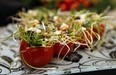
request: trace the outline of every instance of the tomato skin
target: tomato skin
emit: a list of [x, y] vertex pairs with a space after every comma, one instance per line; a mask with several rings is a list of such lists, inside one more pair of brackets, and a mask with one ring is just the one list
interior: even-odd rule
[[[80, 45], [79, 48], [82, 49], [87, 48], [87, 45]], [[78, 42], [85, 44], [86, 44], [86, 42], [81, 40], [78, 40]], [[76, 46], [76, 45], [75, 44], [75, 46]]]
[[70, 0], [64, 0], [60, 2], [59, 3], [58, 7], [62, 10], [60, 11], [68, 11], [72, 9], [78, 9], [78, 8], [80, 4], [78, 1]]
[[[86, 36], [86, 38], [83, 32], [82, 35], [81, 39], [76, 40], [81, 43], [86, 44], [87, 38], [90, 42], [95, 40], [95, 37], [91, 29], [87, 29], [85, 32]], [[79, 49], [80, 48], [82, 49], [87, 48], [87, 45], [80, 45]], [[89, 46], [89, 43], [87, 43], [88, 44]], [[92, 36], [92, 40], [91, 38]]]
[[77, 10], [81, 4], [86, 8], [88, 8], [92, 5], [91, 4], [90, 0], [61, 0], [58, 4], [58, 8], [60, 8], [62, 12], [63, 11], [68, 11], [72, 9], [73, 9]]
[[68, 5], [65, 3], [63, 2], [59, 4], [59, 9], [60, 7], [61, 11], [66, 11], [70, 9]]
[[73, 2], [73, 0], [64, 0], [64, 2], [68, 4], [72, 4]]
[[[99, 24], [98, 26], [93, 28], [93, 32], [98, 33], [100, 36], [101, 38], [105, 32], [105, 25], [103, 24]], [[90, 35], [92, 36], [94, 42], [96, 39], [97, 39], [93, 33], [92, 34], [90, 29], [87, 29], [87, 30], [90, 34], [89, 36], [89, 33], [88, 35], [86, 31], [85, 33], [89, 41], [91, 41], [91, 39]], [[83, 49], [88, 47], [85, 45], [80, 45], [79, 49], [80, 48], [82, 48]], [[81, 40], [76, 40], [81, 43], [85, 43], [86, 45], [86, 42], [85, 41], [80, 39]], [[85, 39], [86, 40], [85, 36], [82, 34], [82, 39]], [[88, 43], [88, 45], [89, 45], [89, 44]]]
[[80, 3], [82, 3], [86, 0], [76, 0]]
[[[68, 49], [69, 48], [65, 45], [63, 45], [59, 43], [55, 43], [54, 48], [54, 55], [58, 56], [58, 55], [60, 51], [61, 50], [62, 50], [60, 54], [60, 57], [62, 57], [67, 53]], [[75, 44], [71, 43], [66, 44], [69, 46], [70, 50], [68, 53], [72, 51], [73, 51], [74, 47], [74, 45]]]
[[72, 3], [71, 8], [72, 9], [73, 9], [77, 10], [80, 4], [80, 3], [76, 1]]
[[[99, 24], [98, 26], [93, 28], [93, 32], [98, 33], [100, 36], [101, 37], [104, 35], [105, 31], [105, 25], [103, 24]], [[89, 36], [91, 35], [93, 39], [94, 42], [96, 39], [97, 39], [93, 33], [92, 33], [90, 29], [87, 29], [87, 31], [91, 34], [89, 35], [89, 33], [88, 35], [86, 31], [85, 33], [89, 41], [91, 41], [91, 37]], [[85, 45], [80, 45], [79, 49], [80, 48], [82, 48], [83, 49], [88, 47]], [[81, 43], [85, 43], [85, 44], [87, 43], [83, 40], [79, 39], [80, 40], [76, 40]], [[85, 36], [82, 34], [82, 39], [85, 39], [86, 40]], [[89, 45], [89, 44], [88, 43], [88, 45]]]
[[94, 32], [99, 34], [101, 38], [104, 34], [105, 32], [105, 25], [103, 24], [99, 24], [98, 26], [93, 28], [93, 30]]
[[102, 37], [105, 32], [105, 25], [104, 24], [100, 24], [99, 26], [100, 30], [100, 34]]
[[41, 47], [35, 48], [29, 47], [27, 43], [25, 41], [21, 41], [20, 46], [20, 55], [23, 62], [28, 66], [32, 68], [34, 67], [37, 68], [42, 67], [48, 64], [53, 58], [53, 47]]
[[90, 0], [85, 0], [81, 3], [87, 8], [89, 8], [91, 4], [89, 1]]

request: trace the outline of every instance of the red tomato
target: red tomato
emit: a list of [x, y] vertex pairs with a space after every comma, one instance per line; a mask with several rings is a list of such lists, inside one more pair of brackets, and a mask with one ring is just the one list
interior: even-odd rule
[[105, 32], [105, 25], [104, 24], [100, 24], [99, 26], [100, 32], [100, 34], [102, 37]]
[[[93, 40], [94, 41], [95, 40], [95, 36], [94, 35], [90, 29], [87, 29], [85, 32], [85, 33], [87, 37], [85, 37], [84, 33], [82, 33], [82, 37], [81, 38], [83, 39], [76, 40], [81, 43], [86, 44], [87, 39], [91, 42]], [[79, 49], [80, 48], [87, 48], [87, 45], [80, 45]], [[88, 45], [90, 44], [88, 43], [87, 43]], [[91, 38], [92, 36], [92, 39]]]
[[[100, 36], [101, 38], [105, 32], [105, 25], [103, 24], [99, 24], [98, 26], [93, 28], [93, 32], [98, 33]], [[86, 31], [85, 33], [87, 37], [90, 42], [92, 41], [90, 35], [92, 36], [93, 40], [93, 42], [96, 38], [94, 34], [92, 33], [90, 29], [87, 29], [87, 31], [91, 34], [89, 35]], [[86, 43], [86, 41], [84, 41], [84, 39], [87, 40], [83, 34], [82, 35], [82, 39], [78, 40], [78, 41], [82, 43]], [[81, 45], [80, 48], [87, 48], [87, 46], [85, 45]], [[88, 42], [88, 44], [89, 44], [89, 43]]]
[[[88, 33], [86, 32], [87, 38], [90, 40], [91, 40], [91, 36], [93, 40], [95, 40], [95, 36], [94, 36], [94, 33], [90, 29], [87, 29]], [[90, 33], [88, 34], [88, 33]]]
[[100, 24], [96, 27], [94, 27], [93, 31], [97, 33], [102, 37], [105, 32], [105, 25], [104, 24]]
[[84, 0], [83, 3], [83, 5], [87, 8], [89, 8], [91, 4], [90, 4], [89, 0]]
[[70, 9], [68, 5], [65, 3], [61, 3], [60, 2], [59, 7], [61, 10], [62, 11], [66, 11]]
[[[87, 48], [87, 45], [80, 45], [80, 47], [78, 48], [82, 49]], [[78, 40], [78, 42], [85, 44], [87, 43], [83, 40]]]
[[65, 3], [70, 4], [74, 1], [72, 0], [64, 0]]
[[84, 2], [84, 0], [76, 0], [80, 3]]
[[71, 6], [71, 9], [76, 9], [77, 10], [80, 4], [79, 2], [73, 2]]
[[41, 47], [35, 48], [29, 47], [27, 43], [25, 41], [21, 41], [20, 46], [20, 55], [23, 62], [28, 66], [32, 68], [37, 68], [42, 67], [46, 65], [52, 60], [53, 56], [53, 47]]
[[[68, 49], [69, 48], [65, 45], [59, 44], [61, 43], [56, 43], [54, 46], [54, 54], [57, 56], [61, 50], [60, 56], [62, 57], [67, 53]], [[70, 50], [69, 52], [73, 51], [74, 45], [73, 43], [68, 43], [67, 45], [69, 46]]]

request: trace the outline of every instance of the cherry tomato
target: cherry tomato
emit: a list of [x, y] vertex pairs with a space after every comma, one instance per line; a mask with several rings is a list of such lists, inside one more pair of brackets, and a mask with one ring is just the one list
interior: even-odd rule
[[59, 53], [60, 51], [60, 56], [63, 57], [67, 52], [69, 53], [70, 52], [73, 51], [74, 45], [73, 43], [68, 43], [67, 46], [68, 45], [70, 49], [69, 52], [68, 52], [68, 47], [65, 45], [59, 44], [61, 43], [56, 43], [54, 46], [54, 54], [57, 56]]
[[84, 0], [76, 0], [80, 3], [84, 2]]
[[105, 32], [105, 25], [104, 24], [100, 24], [99, 26], [100, 32], [100, 34], [102, 37]]
[[20, 46], [20, 55], [23, 62], [28, 66], [32, 68], [37, 68], [42, 67], [48, 64], [53, 58], [53, 47], [36, 47], [38, 48], [33, 47], [29, 47], [29, 46], [25, 41], [21, 41]]
[[61, 10], [62, 11], [66, 11], [70, 9], [68, 5], [65, 3], [61, 3], [60, 2], [59, 7]]
[[89, 8], [91, 4], [90, 4], [89, 0], [84, 0], [83, 3], [83, 5], [87, 8]]
[[80, 4], [79, 2], [73, 2], [71, 6], [71, 9], [73, 9], [77, 10]]
[[64, 0], [65, 3], [70, 4], [74, 1], [72, 0]]
[[[76, 40], [81, 43], [86, 44], [87, 38], [91, 43], [93, 39], [93, 42], [95, 40], [95, 36], [94, 35], [90, 29], [88, 29], [85, 31], [86, 37], [85, 37], [84, 33], [82, 33], [81, 37], [82, 35], [81, 39]], [[80, 48], [87, 48], [87, 45], [80, 45], [79, 49]], [[90, 44], [88, 43], [87, 43], [88, 45]], [[92, 37], [92, 38], [91, 39], [91, 37]]]
[[[91, 29], [87, 29], [86, 35], [87, 35], [87, 38], [91, 41], [91, 36], [93, 40], [95, 40], [95, 37], [93, 32], [93, 30], [91, 31]], [[87, 32], [89, 32], [87, 33]], [[88, 34], [88, 33], [90, 33]]]
[[100, 24], [96, 27], [95, 26], [93, 30], [95, 30], [93, 31], [97, 33], [102, 37], [105, 32], [105, 25], [104, 24]]
[[[82, 49], [87, 48], [87, 45], [80, 45], [79, 48]], [[85, 44], [87, 43], [83, 40], [76, 40], [81, 43]], [[75, 44], [75, 46], [76, 46], [76, 45]]]
[[[100, 35], [101, 38], [105, 32], [105, 25], [104, 24], [100, 24], [99, 25], [93, 28], [93, 32], [98, 33]], [[93, 41], [96, 39], [95, 35], [93, 34], [90, 29], [87, 29], [87, 32], [84, 33], [85, 33], [89, 41], [91, 42], [92, 40], [91, 40], [91, 37], [92, 37]], [[85, 40], [87, 40], [84, 35], [82, 34], [82, 39], [79, 40], [77, 40], [78, 42], [85, 43], [86, 44], [86, 41]], [[79, 48], [87, 48], [87, 46], [86, 45], [82, 45]], [[90, 33], [89, 35], [88, 33]], [[87, 43], [89, 45], [89, 43]], [[89, 32], [87, 33], [87, 32]], [[90, 37], [90, 36], [92, 36]], [[85, 39], [85, 40], [84, 40]]]

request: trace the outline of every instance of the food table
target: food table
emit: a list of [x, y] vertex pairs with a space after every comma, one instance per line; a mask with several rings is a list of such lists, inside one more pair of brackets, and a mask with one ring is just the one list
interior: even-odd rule
[[[86, 50], [77, 50], [77, 53], [81, 55], [83, 57], [78, 61], [80, 62], [77, 62], [63, 61], [56, 65], [57, 59], [54, 58], [50, 63], [43, 68], [36, 69], [32, 69], [25, 66], [22, 62], [20, 58], [19, 49], [19, 40], [16, 38], [11, 38], [8, 40], [2, 43], [1, 42], [0, 49], [0, 74], [18, 75], [25, 74], [31, 75], [32, 74], [46, 74], [50, 75], [63, 74], [73, 74], [78, 73], [78, 74], [86, 72], [90, 72], [97, 71], [101, 72], [103, 70], [111, 70], [111, 72], [116, 69], [116, 37], [115, 32], [116, 34], [116, 29], [110, 28], [112, 29], [108, 29], [110, 30], [106, 32], [106, 38], [108, 42], [108, 44], [106, 43], [102, 45], [104, 46], [99, 47], [98, 50], [92, 51], [93, 52]], [[8, 24], [7, 26], [3, 27], [0, 28], [0, 39], [6, 38], [6, 36], [11, 35], [14, 31], [15, 33], [16, 28], [16, 24]], [[108, 14], [108, 15], [112, 15], [114, 16], [116, 11], [113, 11]], [[114, 21], [116, 21], [115, 19]]]

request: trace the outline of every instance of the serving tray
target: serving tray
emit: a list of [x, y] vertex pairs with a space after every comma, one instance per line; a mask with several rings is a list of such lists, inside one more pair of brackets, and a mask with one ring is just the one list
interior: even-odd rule
[[[80, 62], [75, 62], [67, 61], [63, 60], [62, 62], [56, 63], [57, 59], [56, 58], [47, 65], [45, 67], [37, 69], [33, 69], [25, 66], [22, 62], [19, 56], [19, 42], [17, 38], [11, 38], [8, 40], [2, 43], [0, 43], [0, 74], [18, 75], [33, 74], [46, 74], [50, 75], [62, 74], [70, 74], [83, 72], [94, 71], [99, 70], [112, 69], [116, 68], [116, 34], [116, 30], [112, 28], [112, 29], [107, 30], [106, 34], [106, 39], [107, 43], [105, 43], [101, 46], [97, 48], [97, 50], [90, 51], [88, 50], [77, 50], [77, 53], [81, 55], [83, 57], [78, 61]], [[0, 41], [2, 40], [13, 33], [16, 29], [16, 25], [14, 24], [9, 24], [5, 29], [4, 31], [0, 31], [1, 32], [0, 37]]]

